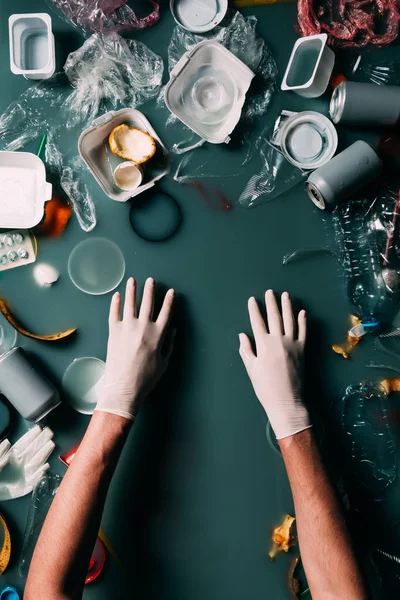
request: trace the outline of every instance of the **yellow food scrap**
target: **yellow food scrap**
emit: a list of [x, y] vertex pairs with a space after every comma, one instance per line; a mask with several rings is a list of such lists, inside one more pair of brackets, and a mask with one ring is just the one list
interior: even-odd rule
[[[355, 346], [359, 343], [362, 338], [353, 336], [348, 333], [346, 336], [346, 339], [344, 343], [340, 345], [332, 345], [332, 350], [336, 353], [343, 356], [343, 358], [348, 359], [350, 353]], [[361, 320], [357, 316], [350, 314], [350, 325], [351, 325], [350, 329], [353, 329], [357, 325], [361, 323]]]
[[19, 333], [27, 337], [41, 341], [49, 341], [51, 342], [60, 340], [70, 336], [74, 334], [77, 330], [76, 328], [70, 329], [65, 331], [50, 335], [40, 335], [34, 334], [28, 331], [21, 326], [17, 321], [11, 312], [6, 303], [1, 297], [0, 300], [0, 311], [4, 316], [9, 323]]
[[272, 535], [273, 547], [269, 553], [269, 557], [274, 560], [276, 554], [282, 551], [287, 552], [291, 546], [294, 540], [294, 534], [292, 530], [295, 520], [295, 518], [287, 514], [281, 525], [277, 527], [273, 530]]
[[4, 537], [2, 546], [0, 549], [0, 575], [5, 571], [8, 565], [10, 559], [11, 551], [11, 542], [10, 533], [4, 517], [0, 513], [0, 524], [3, 529], [3, 533]]
[[400, 378], [391, 379], [387, 378], [380, 382], [388, 395], [392, 392], [399, 392], [400, 390]]

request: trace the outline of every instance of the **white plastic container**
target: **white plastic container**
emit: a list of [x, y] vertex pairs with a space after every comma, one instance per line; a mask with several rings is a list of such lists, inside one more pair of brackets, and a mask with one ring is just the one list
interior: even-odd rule
[[215, 28], [222, 20], [225, 16], [228, 8], [228, 0], [170, 0], [170, 9], [175, 22], [184, 29], [196, 33], [202, 33], [207, 32]]
[[48, 79], [55, 73], [55, 46], [51, 17], [45, 13], [33, 13], [31, 14], [14, 14], [9, 17], [10, 68], [13, 73], [22, 75], [28, 79], [37, 80]]
[[171, 72], [170, 79], [165, 88], [165, 103], [169, 110], [198, 135], [207, 141], [216, 144], [229, 142], [231, 133], [239, 121], [246, 93], [255, 74], [240, 60], [216, 41], [205, 41], [199, 43], [191, 50], [185, 53]]
[[28, 229], [37, 225], [43, 219], [45, 202], [52, 198], [52, 185], [46, 181], [46, 176], [44, 164], [35, 154], [23, 152], [0, 151], [0, 228], [13, 229]]
[[[90, 127], [83, 132], [78, 141], [78, 148], [81, 156], [90, 171], [107, 196], [115, 201], [124, 202], [150, 188], [169, 171], [168, 151], [145, 116], [138, 110], [127, 108], [115, 112], [111, 111], [95, 119]], [[107, 153], [108, 138], [113, 128], [122, 124], [128, 124], [150, 134], [156, 142], [157, 148], [155, 156], [143, 165], [144, 175], [141, 185], [134, 190], [124, 191], [116, 186], [113, 175], [117, 164], [110, 164], [110, 157]], [[122, 163], [126, 159], [119, 159], [113, 155], [112, 159]]]
[[286, 91], [291, 90], [304, 97], [319, 97], [324, 93], [328, 85], [333, 69], [335, 58], [334, 52], [326, 45], [327, 39], [327, 34], [320, 34], [301, 38], [295, 42], [281, 85], [281, 90]]

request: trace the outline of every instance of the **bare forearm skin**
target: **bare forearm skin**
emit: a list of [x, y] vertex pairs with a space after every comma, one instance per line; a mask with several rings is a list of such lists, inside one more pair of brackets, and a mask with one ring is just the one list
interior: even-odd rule
[[323, 465], [322, 459], [310, 428], [297, 434], [280, 440], [279, 443], [291, 486], [294, 502], [299, 543], [303, 563], [313, 600], [366, 600], [367, 596], [358, 566], [354, 556], [348, 532], [338, 502]]
[[109, 485], [131, 425], [131, 421], [112, 414], [95, 411], [85, 435], [56, 495], [44, 524], [34, 553], [29, 572], [24, 596], [25, 600], [77, 600], [82, 597], [84, 582], [99, 527]]

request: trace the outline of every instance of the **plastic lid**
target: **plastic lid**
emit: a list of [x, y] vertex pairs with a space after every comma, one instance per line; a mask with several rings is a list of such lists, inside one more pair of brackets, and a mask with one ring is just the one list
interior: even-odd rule
[[210, 31], [220, 23], [227, 12], [228, 4], [228, 0], [170, 0], [170, 6], [171, 12], [176, 22], [185, 29], [192, 32], [199, 33]]
[[20, 596], [16, 589], [13, 587], [6, 587], [1, 591], [0, 596], [0, 600], [19, 600]]
[[98, 295], [105, 294], [113, 290], [119, 285], [123, 278], [125, 273], [125, 261], [122, 253], [118, 246], [113, 242], [105, 238], [96, 237], [85, 240], [78, 244], [71, 253], [68, 262], [68, 272], [71, 280], [77, 288], [86, 293], [93, 295]]
[[132, 206], [130, 214], [130, 221], [133, 229], [139, 236], [147, 241], [158, 242], [167, 240], [175, 234], [181, 223], [182, 217], [179, 206], [173, 197], [163, 192], [149, 192], [140, 198], [136, 199]]
[[63, 375], [62, 384], [62, 388], [65, 399], [72, 408], [83, 414], [92, 414], [99, 399], [103, 383], [103, 379], [105, 368], [105, 363], [100, 359], [93, 357], [83, 357], [74, 360], [68, 367]]

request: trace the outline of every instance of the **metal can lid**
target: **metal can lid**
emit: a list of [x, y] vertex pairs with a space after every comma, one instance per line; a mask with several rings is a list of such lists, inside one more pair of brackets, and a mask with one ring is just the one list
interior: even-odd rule
[[346, 82], [343, 82], [334, 89], [330, 103], [329, 111], [331, 119], [335, 124], [339, 123], [342, 117], [344, 109], [346, 96]]
[[197, 33], [203, 33], [211, 30], [221, 22], [227, 12], [228, 4], [228, 0], [170, 0], [170, 8], [172, 15], [177, 23], [186, 30]]

